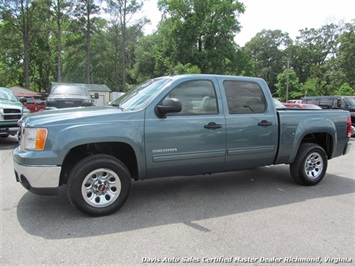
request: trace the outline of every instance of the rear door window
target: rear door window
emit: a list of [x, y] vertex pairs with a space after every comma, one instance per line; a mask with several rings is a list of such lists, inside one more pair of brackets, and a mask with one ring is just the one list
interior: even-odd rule
[[258, 84], [254, 82], [244, 81], [224, 81], [223, 83], [228, 105], [229, 113], [232, 114], [242, 114], [263, 113], [266, 109], [266, 102], [265, 97], [262, 90]]

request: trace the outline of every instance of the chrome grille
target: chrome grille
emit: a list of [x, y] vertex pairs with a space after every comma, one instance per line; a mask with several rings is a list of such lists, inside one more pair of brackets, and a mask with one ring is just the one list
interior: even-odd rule
[[21, 118], [22, 114], [20, 109], [12, 109], [6, 108], [4, 109], [3, 110], [3, 114], [4, 120], [9, 120], [7, 121], [16, 120], [16, 121], [19, 120]]

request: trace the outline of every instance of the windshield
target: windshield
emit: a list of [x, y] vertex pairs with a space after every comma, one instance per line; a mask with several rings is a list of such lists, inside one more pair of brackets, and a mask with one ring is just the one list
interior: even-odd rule
[[349, 106], [352, 108], [354, 108], [355, 106], [355, 98], [346, 98], [346, 102], [348, 105]]
[[86, 96], [88, 95], [88, 91], [83, 87], [77, 86], [57, 86], [59, 87], [54, 87], [51, 92], [52, 95], [79, 95]]
[[134, 89], [126, 94], [123, 95], [111, 103], [112, 106], [118, 106], [123, 109], [130, 110], [136, 110], [142, 108], [148, 104], [153, 97], [157, 94], [164, 85], [168, 83], [171, 79], [166, 77], [162, 78], [157, 78], [149, 80], [139, 85]]
[[17, 102], [18, 100], [14, 94], [8, 89], [4, 88], [0, 88], [0, 99], [5, 100], [14, 101], [12, 102]]

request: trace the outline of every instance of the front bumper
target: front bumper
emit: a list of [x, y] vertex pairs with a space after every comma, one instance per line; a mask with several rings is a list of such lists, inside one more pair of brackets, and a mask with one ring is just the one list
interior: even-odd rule
[[3, 136], [14, 135], [18, 132], [19, 128], [18, 126], [12, 126], [8, 127], [0, 127], [0, 136]]
[[58, 193], [59, 182], [60, 178], [61, 167], [51, 165], [35, 166], [29, 166], [21, 165], [14, 161], [13, 160], [15, 175], [16, 177], [16, 181], [21, 183], [26, 189], [35, 194], [44, 195], [54, 195]]

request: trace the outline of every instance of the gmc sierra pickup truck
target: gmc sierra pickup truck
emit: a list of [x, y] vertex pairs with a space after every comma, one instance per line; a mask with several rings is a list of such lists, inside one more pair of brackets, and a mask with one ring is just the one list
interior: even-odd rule
[[130, 192], [131, 180], [140, 180], [158, 177], [207, 174], [245, 169], [269, 165], [290, 164], [290, 172], [295, 182], [306, 186], [318, 184], [326, 174], [328, 160], [348, 153], [350, 148], [351, 122], [349, 112], [342, 110], [277, 110], [266, 82], [259, 78], [215, 75], [180, 75], [155, 78], [144, 83], [105, 107], [71, 108], [63, 110], [47, 111], [28, 115], [21, 120], [22, 139], [20, 145], [14, 150], [13, 157], [16, 180], [31, 192], [38, 194], [55, 194], [60, 186], [66, 184], [68, 197], [74, 207], [91, 216], [107, 215], [118, 210], [126, 201]]

